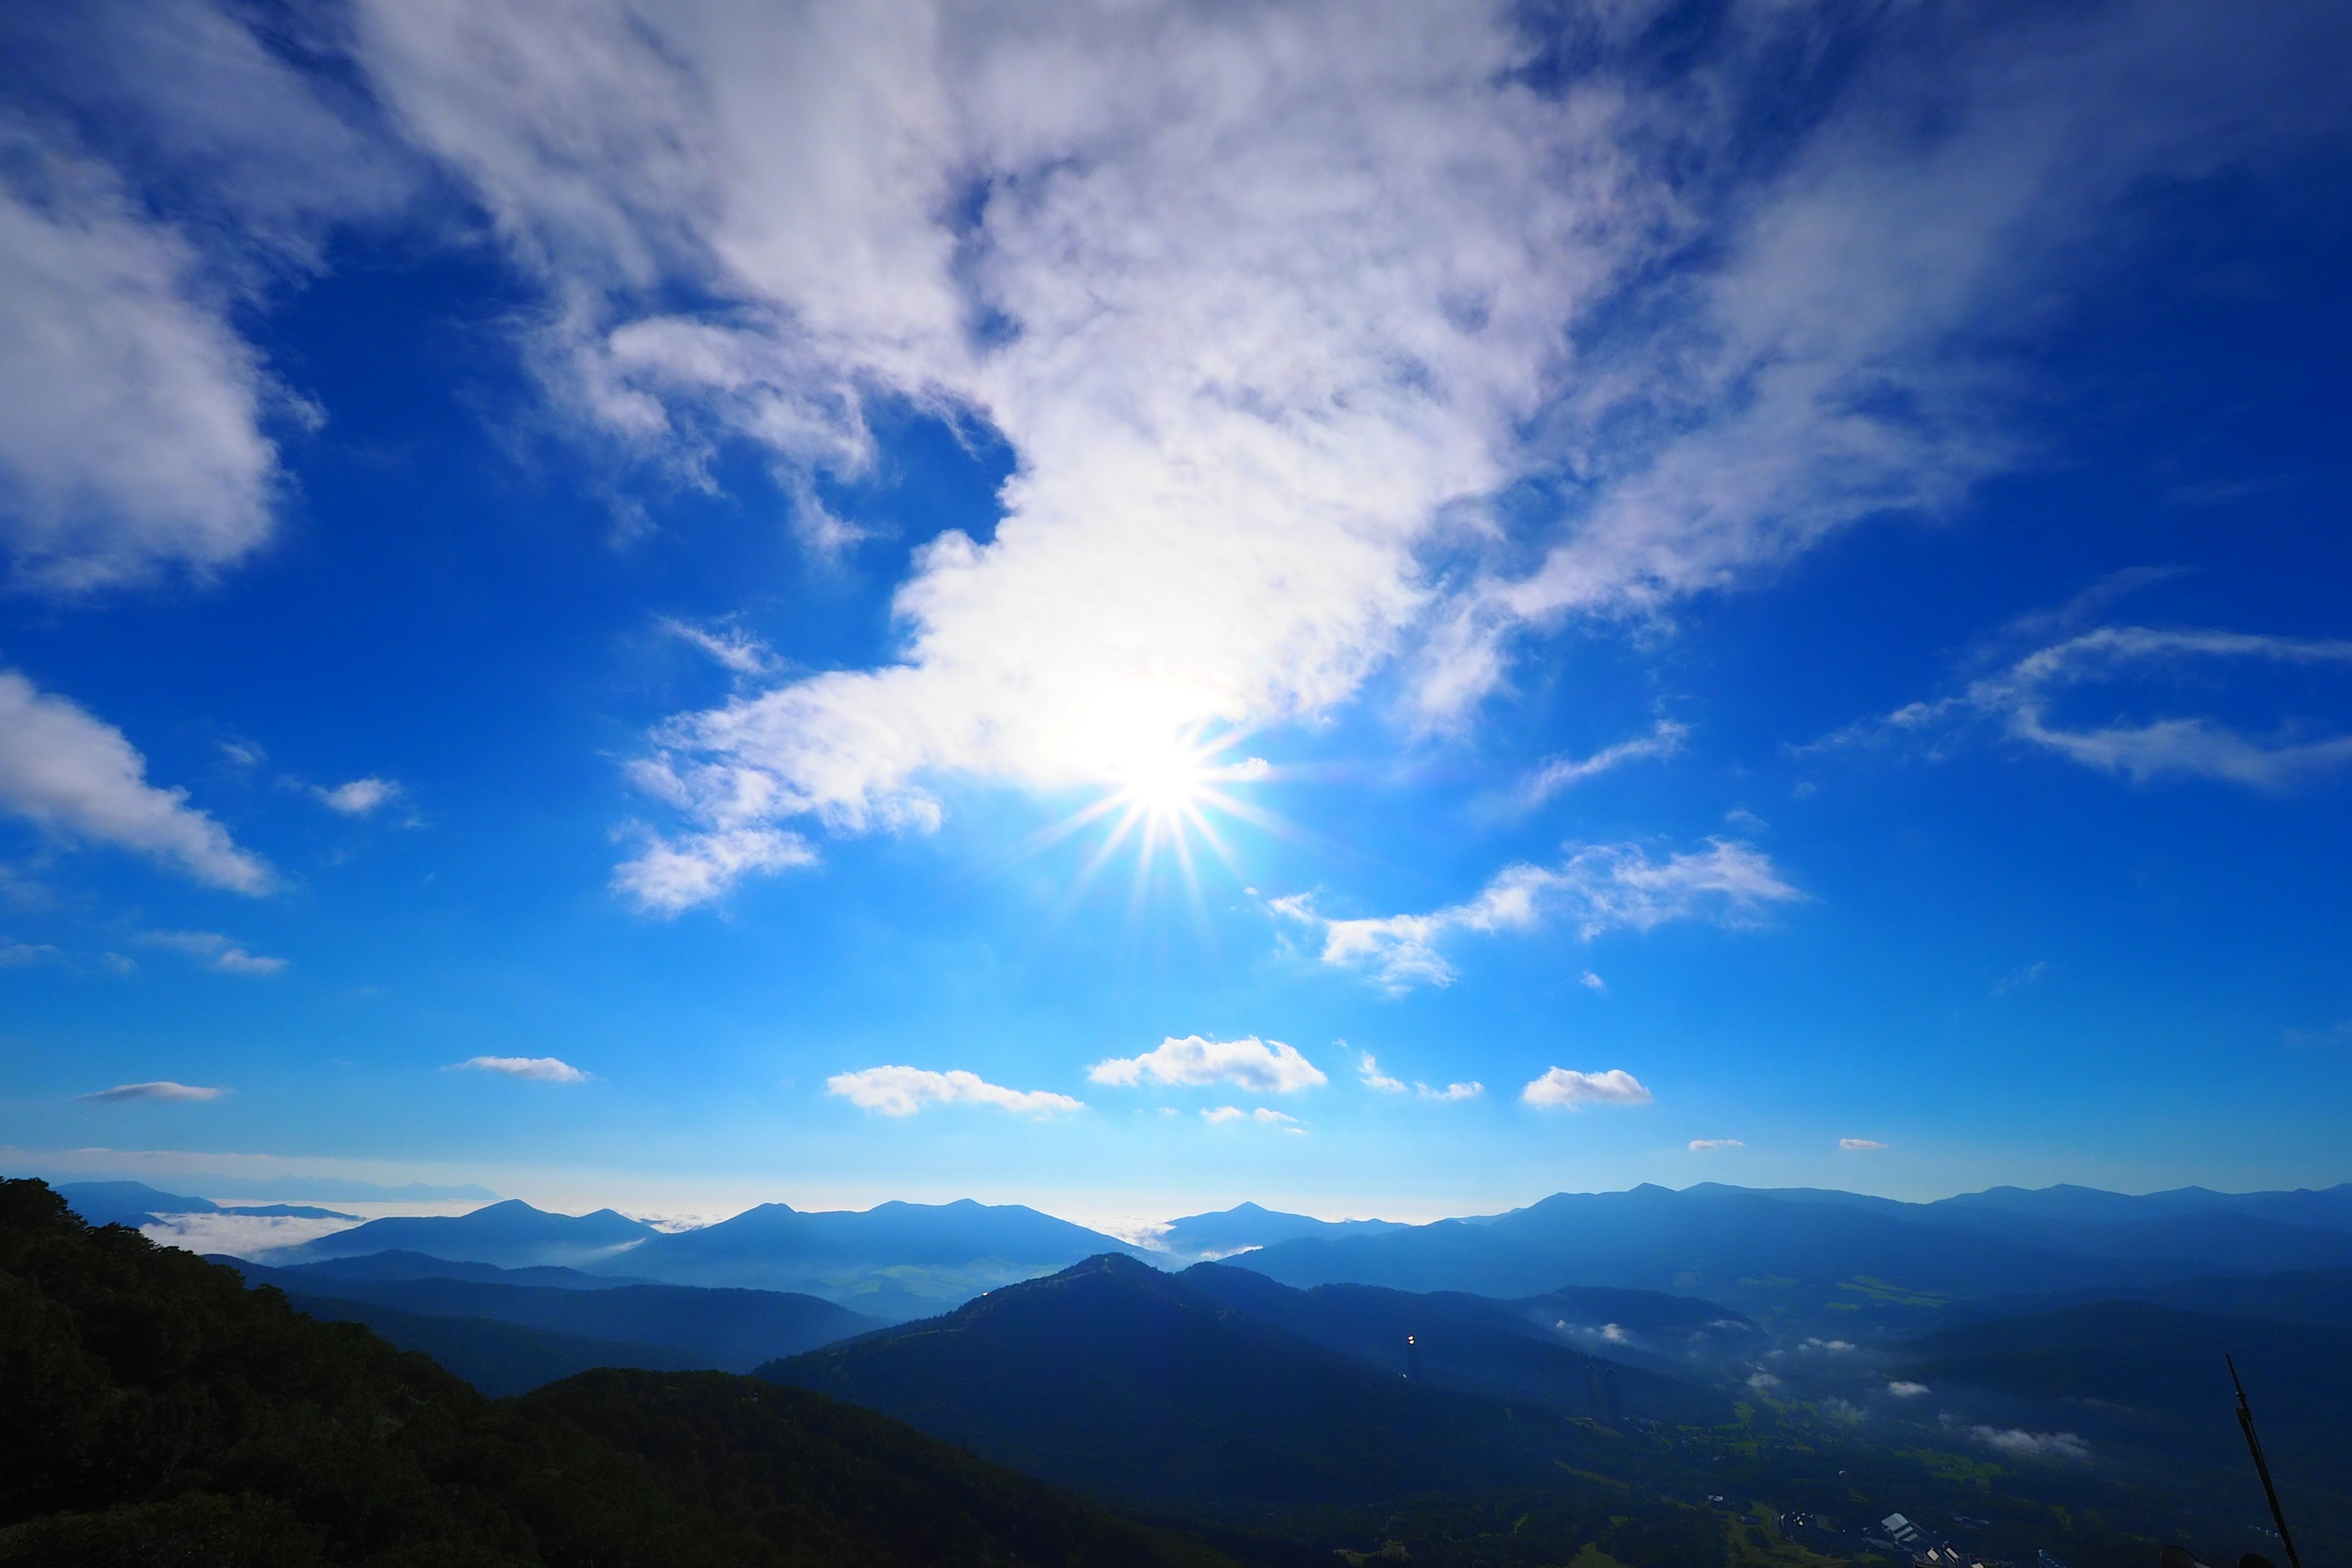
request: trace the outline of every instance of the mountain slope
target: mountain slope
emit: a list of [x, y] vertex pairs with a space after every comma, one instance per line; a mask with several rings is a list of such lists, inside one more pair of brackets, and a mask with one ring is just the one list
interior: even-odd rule
[[1482, 1489], [1541, 1480], [1566, 1457], [1605, 1450], [1611, 1439], [1527, 1403], [1517, 1406], [1408, 1381], [1236, 1312], [1202, 1289], [1123, 1257], [1107, 1254], [1051, 1277], [1003, 1289], [946, 1315], [769, 1364], [759, 1374], [878, 1409], [1034, 1474], [1128, 1499], [1230, 1512], [1309, 1502], [1362, 1502], [1440, 1489]]
[[497, 1398], [521, 1394], [591, 1370], [614, 1367], [660, 1371], [703, 1370], [705, 1358], [677, 1348], [600, 1340], [486, 1318], [419, 1313], [375, 1302], [289, 1291], [287, 1298], [296, 1310], [320, 1321], [358, 1323], [401, 1350], [421, 1353], [483, 1394]]
[[2234, 1395], [2224, 1357], [2233, 1358], [2253, 1402], [2267, 1455], [2288, 1495], [2291, 1518], [2302, 1513], [2340, 1540], [2352, 1534], [2352, 1445], [2342, 1416], [2352, 1405], [2352, 1329], [2182, 1311], [2147, 1302], [2109, 1301], [1958, 1327], [1916, 1341], [1894, 1374], [1930, 1385], [1940, 1394], [1979, 1389], [2011, 1397], [2031, 1417], [2082, 1433], [2094, 1444], [2151, 1451], [2176, 1464], [2193, 1463], [2252, 1479], [2232, 1414]]
[[1608, 1403], [1605, 1378], [1615, 1376], [1622, 1412], [1633, 1417], [1705, 1424], [1732, 1418], [1730, 1399], [1657, 1373], [1596, 1357], [1570, 1344], [1516, 1305], [1457, 1293], [1418, 1294], [1340, 1283], [1299, 1291], [1244, 1268], [1205, 1262], [1177, 1277], [1238, 1313], [1391, 1374], [1402, 1373], [1417, 1361], [1423, 1383], [1507, 1400], [1534, 1400], [1571, 1415], [1605, 1415]]
[[423, 1357], [400, 1353], [355, 1324], [318, 1322], [298, 1314], [276, 1290], [247, 1290], [236, 1274], [118, 1227], [88, 1228], [42, 1183], [0, 1182], [0, 1361], [10, 1419], [0, 1423], [0, 1563], [11, 1568], [167, 1563], [188, 1568], [446, 1563], [497, 1568], [780, 1568], [954, 1563], [1213, 1567], [1218, 1554], [1185, 1539], [1141, 1528], [877, 1416], [803, 1392], [718, 1373], [594, 1373], [515, 1401], [487, 1401]]
[[[655, 1354], [582, 1363], [558, 1376], [593, 1364], [746, 1372], [766, 1361], [808, 1350], [883, 1326], [818, 1298], [779, 1292], [641, 1284], [587, 1289], [446, 1278], [378, 1279], [320, 1278], [317, 1268], [278, 1269], [239, 1264], [249, 1284], [274, 1284], [292, 1295], [320, 1294], [427, 1317], [483, 1320], [596, 1342], [614, 1342]], [[363, 1317], [394, 1342], [415, 1349], [404, 1336]], [[488, 1384], [443, 1359], [477, 1386], [494, 1393]], [[522, 1387], [551, 1380], [540, 1376]]]

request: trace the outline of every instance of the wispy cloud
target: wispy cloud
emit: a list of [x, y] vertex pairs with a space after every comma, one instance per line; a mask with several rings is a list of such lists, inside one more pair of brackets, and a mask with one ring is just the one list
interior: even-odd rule
[[1562, 757], [1547, 760], [1520, 787], [1517, 797], [1524, 805], [1538, 805], [1559, 791], [1634, 761], [1664, 758], [1677, 753], [1689, 731], [1686, 725], [1661, 719], [1649, 735], [1619, 742], [1582, 759]]
[[404, 793], [397, 781], [367, 775], [332, 787], [313, 786], [313, 793], [320, 802], [338, 813], [356, 816], [369, 816]]
[[2046, 961], [2037, 961], [2002, 976], [1992, 984], [1990, 994], [1997, 998], [2020, 989], [2039, 984], [2048, 973], [2051, 964]]
[[1273, 900], [1274, 911], [1323, 931], [1322, 962], [1368, 972], [1387, 990], [1399, 994], [1419, 984], [1450, 984], [1456, 972], [1438, 949], [1451, 934], [1530, 931], [1557, 919], [1588, 941], [1612, 930], [1645, 931], [1670, 921], [1701, 919], [1729, 926], [1754, 924], [1766, 905], [1803, 897], [1780, 878], [1768, 857], [1740, 842], [1714, 839], [1706, 849], [1656, 858], [1637, 845], [1572, 846], [1559, 867], [1508, 866], [1471, 900], [1426, 914], [1336, 920], [1320, 916], [1307, 895]]
[[1106, 1085], [1127, 1086], [1148, 1083], [1168, 1086], [1202, 1086], [1223, 1083], [1265, 1093], [1286, 1093], [1326, 1085], [1328, 1078], [1292, 1047], [1279, 1041], [1264, 1041], [1254, 1036], [1222, 1042], [1197, 1036], [1168, 1038], [1152, 1050], [1130, 1058], [1109, 1058], [1094, 1064], [1087, 1071], [1090, 1080]]
[[1596, 973], [1589, 969], [1582, 972], [1579, 983], [1587, 989], [1599, 993], [1606, 994], [1608, 987], [1602, 978]]
[[1244, 1120], [1248, 1114], [1237, 1106], [1227, 1105], [1202, 1109], [1200, 1113], [1204, 1120], [1213, 1124], [1223, 1124]]
[[881, 1066], [833, 1076], [826, 1080], [827, 1093], [844, 1098], [865, 1110], [895, 1117], [913, 1116], [927, 1106], [975, 1105], [1033, 1116], [1083, 1110], [1083, 1102], [1067, 1095], [1044, 1090], [1023, 1091], [992, 1084], [969, 1070], [937, 1071], [904, 1066]]
[[1886, 1393], [1894, 1397], [1908, 1399], [1927, 1395], [1932, 1392], [1930, 1386], [1917, 1382], [1897, 1380], [1891, 1382], [1886, 1385]]
[[735, 826], [668, 837], [649, 836], [643, 850], [615, 869], [612, 885], [648, 912], [672, 916], [715, 898], [748, 871], [778, 869], [815, 864], [818, 856], [800, 835], [764, 827]]
[[486, 1072], [536, 1081], [570, 1084], [585, 1082], [589, 1075], [562, 1059], [551, 1057], [538, 1058], [496, 1056], [476, 1056], [455, 1065], [457, 1069]]
[[59, 837], [103, 844], [144, 855], [212, 885], [255, 896], [270, 890], [276, 879], [262, 860], [238, 847], [217, 820], [188, 805], [184, 789], [156, 787], [146, 779], [146, 760], [120, 731], [67, 699], [41, 692], [16, 671], [0, 671], [0, 808], [26, 818]]
[[1938, 757], [1987, 726], [2006, 738], [2141, 784], [2174, 777], [2215, 779], [2268, 792], [2283, 791], [2352, 763], [2352, 734], [2329, 733], [2292, 722], [2258, 734], [2203, 715], [2084, 724], [2063, 722], [2053, 716], [2059, 699], [2132, 678], [2186, 676], [2215, 663], [2352, 669], [2352, 640], [2304, 638], [2212, 630], [2172, 630], [2125, 626], [2097, 627], [2033, 651], [1953, 696], [1912, 703], [1885, 716], [1848, 725], [1801, 751], [1900, 747]]
[[284, 958], [252, 953], [231, 938], [218, 932], [155, 931], [140, 933], [137, 942], [187, 954], [221, 972], [258, 976], [279, 973], [289, 966]]
[[759, 677], [774, 671], [779, 662], [764, 641], [738, 627], [724, 626], [706, 626], [667, 616], [658, 623], [663, 631], [695, 647], [729, 671], [742, 677]]
[[1654, 1098], [1650, 1090], [1624, 1068], [1590, 1073], [1553, 1067], [1526, 1086], [1520, 1097], [1527, 1104], [1541, 1108], [1575, 1110], [1589, 1105], [1631, 1105], [1650, 1103]]
[[1886, 1142], [1864, 1138], [1845, 1137], [1839, 1140], [1839, 1149], [1848, 1152], [1868, 1152], [1886, 1150], [1889, 1146]]
[[26, 943], [11, 938], [0, 937], [0, 968], [22, 967], [38, 963], [60, 960], [63, 956], [61, 951], [53, 945], [42, 943]]
[[79, 1100], [106, 1103], [142, 1100], [184, 1101], [206, 1101], [220, 1098], [231, 1092], [226, 1089], [219, 1087], [191, 1086], [168, 1079], [120, 1085], [78, 1096]]
[[1371, 1053], [1362, 1053], [1360, 1063], [1360, 1077], [1367, 1086], [1383, 1093], [1393, 1094], [1412, 1093], [1421, 1100], [1440, 1102], [1454, 1102], [1477, 1098], [1485, 1092], [1484, 1084], [1475, 1081], [1457, 1081], [1436, 1089], [1425, 1082], [1415, 1081], [1411, 1084], [1381, 1072]]
[[2329, 1027], [2315, 1030], [2290, 1028], [2284, 1031], [2284, 1038], [2287, 1043], [2298, 1045], [2344, 1044], [2352, 1042], [2352, 1019], [2347, 1019]]
[[1697, 1152], [1745, 1148], [1744, 1142], [1738, 1139], [1696, 1139], [1690, 1141], [1688, 1145], [1689, 1151]]

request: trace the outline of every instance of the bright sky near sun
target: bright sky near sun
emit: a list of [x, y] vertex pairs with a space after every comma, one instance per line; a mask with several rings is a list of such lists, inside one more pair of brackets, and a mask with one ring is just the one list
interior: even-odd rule
[[2352, 534], [2343, 367], [2352, 341], [2352, 11], [2331, 0], [1720, 5], [1132, 4], [99, 0], [0, 16], [0, 1139], [11, 1168], [202, 1184], [235, 1173], [479, 1183], [543, 1202], [695, 1210], [978, 1196], [1085, 1215], [1163, 1215], [1238, 1201], [1419, 1218], [1637, 1182], [1811, 1184], [1928, 1196], [1992, 1184], [2294, 1185], [2352, 1179]]

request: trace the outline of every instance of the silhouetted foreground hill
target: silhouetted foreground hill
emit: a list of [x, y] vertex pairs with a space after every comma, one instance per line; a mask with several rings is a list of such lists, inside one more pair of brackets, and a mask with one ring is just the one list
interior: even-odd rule
[[1563, 1418], [1533, 1395], [1515, 1405], [1410, 1380], [1256, 1320], [1192, 1283], [1110, 1254], [1051, 1277], [1002, 1289], [948, 1315], [844, 1342], [761, 1368], [761, 1374], [878, 1409], [1034, 1474], [1131, 1500], [1226, 1512], [1313, 1503], [1357, 1503], [1442, 1489], [1482, 1489], [1549, 1479], [1562, 1462], [1606, 1452], [1610, 1438]]
[[310, 1568], [323, 1564], [690, 1568], [762, 1564], [1212, 1564], [1223, 1560], [1199, 1543], [1142, 1528], [870, 1414], [804, 1392], [719, 1373], [593, 1373], [516, 1401], [485, 1400], [423, 1357], [399, 1352], [356, 1325], [311, 1321], [272, 1289], [248, 1290], [235, 1273], [117, 1227], [89, 1228], [43, 1183], [0, 1182], [0, 1564], [69, 1568], [131, 1563], [191, 1568]]
[[[589, 1361], [569, 1370], [593, 1365], [749, 1372], [759, 1364], [885, 1326], [818, 1298], [784, 1292], [637, 1284], [593, 1290], [447, 1277], [388, 1279], [337, 1276], [335, 1265], [278, 1269], [236, 1262], [251, 1284], [273, 1284], [296, 1297], [328, 1297], [430, 1318], [483, 1320], [589, 1341], [650, 1350], [656, 1357]], [[547, 1379], [494, 1389], [426, 1344], [415, 1343], [366, 1314], [337, 1310], [329, 1315], [362, 1320], [404, 1348], [424, 1349], [487, 1392], [520, 1392]]]

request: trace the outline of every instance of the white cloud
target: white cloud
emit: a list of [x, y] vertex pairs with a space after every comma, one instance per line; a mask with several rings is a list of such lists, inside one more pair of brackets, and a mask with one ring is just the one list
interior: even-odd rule
[[2302, 638], [2210, 630], [2167, 630], [2138, 626], [2104, 626], [2079, 634], [2026, 655], [1998, 673], [1972, 681], [1959, 695], [1909, 704], [1885, 717], [1847, 726], [1804, 750], [1909, 745], [1939, 756], [1975, 726], [1991, 724], [2009, 739], [2042, 749], [2085, 766], [2144, 784], [2168, 777], [2212, 779], [2270, 792], [2283, 791], [2352, 763], [2352, 734], [2315, 732], [2309, 724], [2283, 723], [2267, 734], [2252, 733], [2205, 716], [2071, 723], [2053, 717], [2059, 701], [2127, 680], [2172, 677], [2197, 685], [2210, 668], [2240, 665], [2352, 669], [2352, 640]]
[[1867, 1412], [1861, 1406], [1839, 1397], [1832, 1396], [1823, 1401], [1821, 1407], [1822, 1414], [1832, 1419], [1851, 1425], [1860, 1423], [1866, 1419]]
[[230, 1092], [226, 1088], [185, 1085], [169, 1079], [121, 1085], [75, 1097], [80, 1100], [108, 1103], [136, 1100], [205, 1101], [218, 1099]]
[[[374, 91], [479, 197], [515, 258], [543, 279], [548, 304], [534, 352], [561, 405], [583, 426], [703, 483], [722, 440], [757, 442], [799, 494], [811, 469], [855, 472], [874, 458], [863, 403], [877, 392], [994, 426], [1019, 459], [991, 542], [949, 533], [921, 549], [896, 602], [904, 637], [893, 662], [786, 680], [660, 726], [649, 744], [696, 833], [773, 828], [806, 816], [841, 833], [927, 823], [941, 774], [1020, 786], [1087, 782], [1198, 725], [1256, 726], [1328, 712], [1379, 670], [1415, 661], [1420, 714], [1442, 723], [1503, 678], [1521, 628], [1633, 612], [1751, 577], [1868, 512], [1943, 506], [2008, 458], [1978, 325], [2064, 294], [2084, 236], [2114, 237], [2126, 193], [2320, 121], [2336, 96], [2307, 42], [2320, 8], [2268, 8], [2254, 24], [2147, 0], [2018, 29], [1985, 26], [1922, 52], [1906, 28], [1861, 37], [1850, 88], [1759, 177], [1743, 128], [1788, 85], [1775, 63], [1821, 24], [1811, 6], [1741, 13], [1684, 79], [1661, 79], [1623, 23], [1592, 19], [1560, 90], [1536, 91], [1515, 10], [1301, 0], [1287, 5], [1002, 8], [982, 2], [797, 8], [580, 0], [557, 11], [373, 0], [356, 8], [360, 61]], [[1567, 510], [1513, 534], [1485, 501], [1526, 476], [1561, 479]], [[692, 902], [773, 861], [718, 861], [669, 896]], [[827, 550], [856, 520], [802, 517]], [[1467, 552], [1473, 570], [1435, 571], [1437, 552]]]
[[331, 788], [316, 788], [314, 792], [319, 799], [331, 809], [348, 816], [367, 816], [404, 793], [398, 782], [368, 775]]
[[1381, 1073], [1372, 1054], [1366, 1052], [1361, 1055], [1360, 1065], [1360, 1076], [1364, 1085], [1384, 1093], [1405, 1093], [1409, 1086], [1403, 1081]]
[[277, 451], [259, 428], [265, 384], [257, 357], [227, 324], [218, 300], [205, 299], [194, 252], [173, 231], [141, 216], [136, 203], [101, 166], [34, 145], [0, 129], [6, 165], [38, 168], [38, 183], [0, 177], [0, 531], [23, 579], [68, 593], [142, 576], [170, 562], [203, 571], [229, 564], [257, 547], [270, 531]]
[[1889, 1147], [1885, 1142], [1864, 1138], [1848, 1137], [1840, 1139], [1839, 1146], [1843, 1151], [1854, 1152], [1884, 1151]]
[[1743, 1141], [1736, 1139], [1696, 1139], [1690, 1141], [1688, 1145], [1689, 1151], [1696, 1152], [1744, 1148]]
[[776, 657], [762, 640], [735, 626], [709, 627], [667, 616], [658, 623], [662, 630], [695, 647], [729, 671], [739, 676], [754, 677], [771, 673], [777, 666]]
[[[335, 73], [290, 69], [232, 6], [205, 0], [93, 0], [69, 8], [15, 7], [0, 16], [0, 50], [12, 61], [11, 110], [0, 127], [0, 540], [22, 583], [68, 593], [142, 578], [175, 564], [202, 578], [237, 562], [267, 541], [280, 483], [278, 452], [263, 427], [272, 415], [311, 423], [318, 412], [279, 390], [231, 321], [281, 276], [318, 270], [333, 225], [387, 214], [407, 197], [414, 166], [389, 139], [362, 128], [363, 97], [333, 84]], [[257, 24], [310, 51], [331, 51], [334, 27]]]
[[1247, 1114], [1238, 1107], [1228, 1105], [1203, 1109], [1200, 1113], [1203, 1119], [1213, 1124], [1223, 1124], [1244, 1120]]
[[11, 938], [0, 937], [0, 968], [20, 967], [37, 963], [60, 959], [64, 954], [52, 944], [23, 942]]
[[1578, 1109], [1589, 1104], [1633, 1105], [1652, 1102], [1652, 1092], [1627, 1071], [1619, 1068], [1591, 1074], [1555, 1067], [1527, 1085], [1520, 1097], [1525, 1103], [1542, 1108]]
[[1932, 1392], [1930, 1385], [1908, 1381], [1894, 1381], [1887, 1384], [1886, 1391], [1890, 1395], [1899, 1398], [1913, 1398], [1927, 1394]]
[[827, 1092], [846, 1099], [863, 1110], [894, 1117], [912, 1116], [927, 1105], [974, 1104], [1021, 1113], [1043, 1115], [1083, 1110], [1083, 1103], [1072, 1097], [1049, 1091], [1021, 1091], [992, 1084], [965, 1069], [941, 1072], [902, 1066], [882, 1066], [833, 1076], [826, 1080]]
[[185, 790], [159, 788], [146, 782], [146, 761], [121, 732], [66, 699], [39, 692], [19, 673], [0, 670], [0, 807], [32, 820], [55, 835], [123, 847], [168, 864], [205, 882], [255, 896], [270, 890], [274, 879], [264, 862], [236, 847], [226, 831], [210, 816], [188, 805]]
[[796, 834], [764, 828], [738, 826], [671, 837], [651, 837], [638, 856], [616, 868], [612, 884], [647, 911], [671, 916], [719, 895], [747, 871], [773, 870], [814, 864], [818, 857], [804, 838]]
[[1605, 994], [1607, 990], [1606, 983], [1594, 972], [1588, 969], [1582, 973], [1580, 978], [1580, 984], [1589, 990]]
[[217, 932], [154, 931], [142, 933], [137, 938], [141, 942], [177, 952], [200, 959], [210, 967], [225, 973], [270, 976], [289, 967], [287, 959], [253, 953], [229, 937]]
[[584, 1082], [588, 1075], [559, 1058], [492, 1056], [477, 1056], [456, 1065], [457, 1069], [489, 1072], [530, 1080], [568, 1084]]
[[1130, 1086], [1144, 1082], [1170, 1086], [1204, 1086], [1222, 1082], [1265, 1093], [1287, 1093], [1325, 1085], [1328, 1077], [1288, 1044], [1248, 1037], [1228, 1041], [1211, 1040], [1197, 1036], [1168, 1038], [1152, 1050], [1130, 1058], [1110, 1058], [1094, 1064], [1088, 1070], [1090, 1080], [1108, 1085]]
[[1384, 988], [1398, 994], [1418, 984], [1450, 984], [1456, 973], [1437, 946], [1450, 933], [1533, 930], [1550, 920], [1566, 921], [1586, 941], [1614, 929], [1645, 931], [1672, 920], [1706, 919], [1729, 926], [1753, 924], [1766, 903], [1796, 900], [1803, 896], [1781, 879], [1767, 856], [1740, 842], [1714, 839], [1707, 849], [1654, 858], [1634, 845], [1573, 846], [1557, 868], [1522, 863], [1507, 867], [1471, 900], [1426, 914], [1343, 920], [1325, 919], [1303, 894], [1275, 900], [1269, 906], [1279, 914], [1322, 928], [1324, 963], [1370, 971]]
[[1485, 1093], [1485, 1086], [1478, 1081], [1452, 1082], [1441, 1089], [1433, 1089], [1426, 1084], [1416, 1083], [1414, 1087], [1420, 1098], [1441, 1102], [1454, 1102], [1477, 1098]]
[[1678, 752], [1688, 731], [1688, 726], [1660, 719], [1650, 735], [1613, 744], [1584, 759], [1562, 758], [1549, 759], [1519, 787], [1521, 803], [1533, 806], [1562, 789], [1633, 761], [1668, 757]]
[[1747, 1379], [1748, 1385], [1760, 1393], [1780, 1385], [1783, 1380], [1770, 1372], [1759, 1369]]
[[2046, 1458], [2088, 1463], [2093, 1456], [2087, 1441], [2070, 1432], [2035, 1433], [2015, 1428], [2003, 1429], [1979, 1425], [1969, 1427], [1970, 1437], [2008, 1457], [2021, 1458]]
[[1299, 1127], [1298, 1119], [1270, 1108], [1259, 1107], [1253, 1113], [1253, 1119], [1260, 1123], [1281, 1127], [1286, 1130]]

